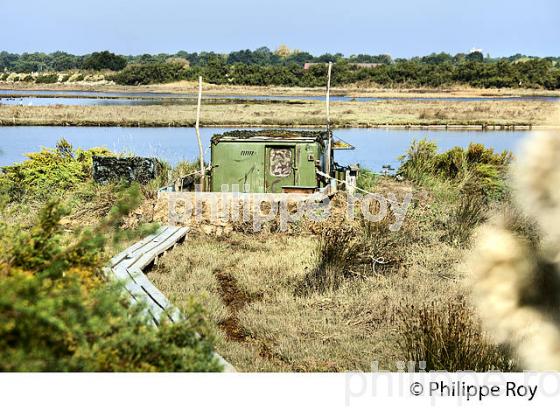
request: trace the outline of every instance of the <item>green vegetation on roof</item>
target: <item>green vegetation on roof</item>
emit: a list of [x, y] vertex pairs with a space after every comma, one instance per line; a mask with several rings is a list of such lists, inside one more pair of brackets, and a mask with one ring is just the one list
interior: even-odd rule
[[233, 140], [264, 139], [311, 139], [318, 142], [323, 141], [326, 137], [326, 131], [300, 131], [275, 129], [266, 130], [258, 130], [254, 131], [250, 130], [241, 130], [229, 131], [222, 134], [217, 134], [212, 137], [211, 142], [215, 144], [221, 141], [226, 140], [230, 141]]

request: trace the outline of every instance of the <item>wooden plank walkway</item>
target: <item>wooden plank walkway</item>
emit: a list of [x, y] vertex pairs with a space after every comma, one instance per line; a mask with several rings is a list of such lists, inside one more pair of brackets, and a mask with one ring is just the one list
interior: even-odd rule
[[[150, 235], [131, 246], [112, 258], [105, 271], [112, 279], [121, 281], [131, 298], [132, 303], [143, 302], [147, 307], [148, 312], [156, 326], [165, 318], [174, 323], [181, 319], [180, 313], [148, 278], [143, 271], [158, 259], [157, 258], [187, 238], [188, 228], [166, 226], [161, 228], [155, 233]], [[235, 371], [232, 365], [216, 354], [225, 371]]]

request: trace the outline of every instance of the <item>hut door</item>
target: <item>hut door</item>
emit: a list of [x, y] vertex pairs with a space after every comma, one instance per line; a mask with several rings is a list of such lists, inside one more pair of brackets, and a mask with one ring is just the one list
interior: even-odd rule
[[265, 192], [269, 192], [273, 193], [282, 192], [282, 186], [293, 186], [295, 183], [295, 171], [294, 167], [295, 156], [294, 147], [286, 146], [266, 146], [265, 165]]

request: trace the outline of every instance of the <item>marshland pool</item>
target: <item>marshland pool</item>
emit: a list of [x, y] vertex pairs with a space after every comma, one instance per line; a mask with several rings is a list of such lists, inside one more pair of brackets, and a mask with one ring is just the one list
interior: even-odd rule
[[[0, 126], [0, 167], [24, 160], [26, 153], [38, 151], [42, 147], [54, 147], [59, 138], [65, 138], [76, 148], [88, 148], [102, 146], [116, 152], [127, 153], [143, 156], [157, 157], [165, 160], [171, 164], [175, 164], [182, 160], [195, 160], [198, 156], [198, 148], [194, 128], [176, 128], [79, 127], [39, 126]], [[335, 151], [335, 160], [342, 165], [357, 163], [361, 166], [379, 172], [384, 164], [397, 168], [399, 164], [398, 157], [406, 152], [412, 141], [425, 138], [436, 142], [441, 150], [446, 150], [455, 146], [467, 147], [470, 142], [481, 143], [498, 151], [509, 150], [516, 152], [519, 142], [529, 135], [531, 131], [426, 130], [410, 129], [358, 128], [334, 129], [334, 136], [352, 144], [356, 149], [349, 151]], [[209, 160], [210, 139], [212, 135], [234, 129], [232, 128], [201, 128], [201, 134], [205, 152], [205, 159]]]

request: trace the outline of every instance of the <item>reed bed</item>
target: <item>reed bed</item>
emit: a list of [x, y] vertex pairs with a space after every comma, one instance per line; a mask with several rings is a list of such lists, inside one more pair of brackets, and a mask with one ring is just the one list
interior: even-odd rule
[[[489, 127], [532, 126], [542, 124], [554, 109], [554, 103], [544, 101], [500, 101], [466, 102], [398, 100], [367, 102], [334, 102], [331, 106], [331, 116], [334, 127], [420, 126], [466, 126]], [[0, 125], [63, 125], [86, 126], [193, 126], [196, 118], [196, 107], [179, 105], [156, 106], [4, 106], [0, 105]], [[202, 126], [297, 126], [308, 127], [321, 126], [325, 123], [324, 101], [307, 101], [297, 104], [286, 102], [271, 104], [250, 103], [242, 104], [212, 104], [204, 106], [201, 120]], [[548, 125], [555, 127], [560, 126], [559, 122]]]

